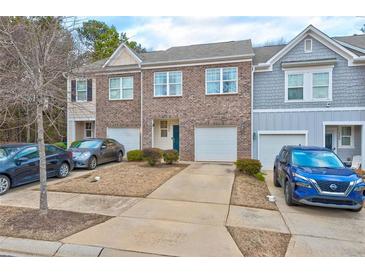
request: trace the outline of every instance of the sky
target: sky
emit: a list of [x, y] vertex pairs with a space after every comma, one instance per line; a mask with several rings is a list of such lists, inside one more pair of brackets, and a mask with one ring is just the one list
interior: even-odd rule
[[330, 36], [340, 36], [357, 34], [361, 33], [361, 28], [365, 23], [365, 17], [270, 17], [254, 17], [250, 16], [240, 17], [145, 17], [141, 16], [131, 17], [122, 16], [124, 17], [111, 16], [109, 17], [83, 17], [83, 20], [96, 19], [115, 26], [119, 32], [126, 32], [128, 37], [140, 43], [149, 50], [163, 50], [173, 46], [179, 46], [195, 44], [248, 39], [251, 39], [253, 44], [257, 46], [266, 44], [268, 42], [276, 42], [280, 40], [290, 41], [306, 27], [311, 24]]

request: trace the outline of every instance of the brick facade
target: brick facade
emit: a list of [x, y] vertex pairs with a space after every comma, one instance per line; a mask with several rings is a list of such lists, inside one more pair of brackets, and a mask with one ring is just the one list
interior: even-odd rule
[[[139, 72], [128, 74], [124, 73], [120, 75], [96, 75], [96, 137], [106, 137], [107, 129], [109, 127], [121, 128], [123, 127], [140, 128], [141, 115], [140, 106], [141, 98], [140, 94], [141, 88], [141, 74]], [[133, 76], [133, 99], [129, 100], [109, 100], [109, 78], [116, 77], [126, 77], [128, 76]]]
[[[180, 131], [180, 159], [185, 160], [194, 161], [194, 127], [205, 126], [236, 126], [238, 130], [237, 135], [237, 142], [238, 146], [237, 157], [251, 157], [251, 61], [236, 63], [229, 63], [222, 65], [214, 65], [194, 66], [166, 69], [155, 69], [143, 70], [143, 147], [150, 147], [152, 144], [152, 128], [154, 119], [168, 119], [175, 118], [179, 119]], [[205, 68], [214, 68], [217, 67], [238, 67], [238, 94], [212, 95], [205, 95]], [[153, 91], [154, 72], [158, 71], [182, 71], [183, 84], [181, 97], [165, 97], [153, 98]]]

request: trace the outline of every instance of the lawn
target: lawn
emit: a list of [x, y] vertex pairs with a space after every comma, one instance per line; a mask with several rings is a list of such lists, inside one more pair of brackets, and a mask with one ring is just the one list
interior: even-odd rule
[[[140, 197], [145, 197], [151, 193], [169, 179], [188, 166], [184, 164], [164, 165], [160, 165], [153, 167], [148, 166], [146, 163], [126, 162], [112, 167], [100, 169], [83, 176], [54, 184], [48, 187], [49, 191], [67, 192], [76, 193], [94, 194], [119, 196]], [[96, 182], [94, 178], [98, 176], [100, 180]]]
[[265, 256], [274, 257], [280, 256], [281, 257], [285, 256], [286, 251], [291, 237], [291, 235], [289, 234], [261, 230], [245, 228], [241, 227], [226, 227], [240, 250], [244, 256], [249, 257], [261, 257]]
[[0, 235], [3, 236], [41, 240], [57, 241], [90, 227], [109, 220], [111, 217], [102, 215], [81, 213], [58, 210], [49, 210], [47, 215], [40, 215], [39, 210], [35, 209], [16, 207], [4, 206], [0, 206]]
[[234, 205], [250, 207], [266, 209], [273, 210], [278, 210], [276, 204], [268, 201], [266, 196], [271, 194], [270, 193], [265, 182], [260, 181], [253, 177], [236, 172], [236, 174], [233, 186], [231, 200], [230, 204]]

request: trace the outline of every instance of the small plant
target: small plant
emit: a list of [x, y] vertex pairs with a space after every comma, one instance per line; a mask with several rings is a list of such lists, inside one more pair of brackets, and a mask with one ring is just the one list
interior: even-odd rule
[[235, 163], [236, 167], [239, 171], [251, 176], [253, 176], [259, 173], [261, 169], [262, 166], [260, 161], [259, 160], [251, 159], [238, 159]]
[[257, 173], [253, 176], [260, 181], [264, 182], [265, 180], [265, 175], [264, 177], [265, 174], [261, 172]]
[[144, 149], [143, 150], [143, 160], [147, 161], [150, 166], [154, 166], [157, 164], [161, 163], [162, 155], [162, 150], [157, 148], [146, 148]]
[[53, 144], [53, 145], [66, 150], [67, 148], [67, 144], [64, 142], [57, 142]]
[[127, 157], [128, 161], [142, 161], [143, 159], [143, 154], [142, 150], [132, 150], [127, 152]]
[[163, 158], [165, 163], [168, 164], [173, 164], [173, 163], [178, 161], [179, 157], [179, 155], [178, 151], [174, 150], [167, 150], [163, 151]]

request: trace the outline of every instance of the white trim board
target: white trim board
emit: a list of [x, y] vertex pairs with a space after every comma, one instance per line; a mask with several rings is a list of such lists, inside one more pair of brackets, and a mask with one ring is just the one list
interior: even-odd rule
[[139, 67], [142, 62], [142, 61], [128, 46], [124, 43], [122, 43], [113, 53], [108, 60], [104, 63], [103, 68], [107, 66], [110, 62], [117, 54], [124, 46], [131, 55], [137, 62], [139, 65]]
[[328, 108], [322, 107], [324, 108], [296, 108], [276, 109], [255, 109], [254, 108], [253, 113], [275, 113], [294, 112], [319, 112], [338, 111], [364, 111], [365, 109], [365, 107], [340, 107]]

